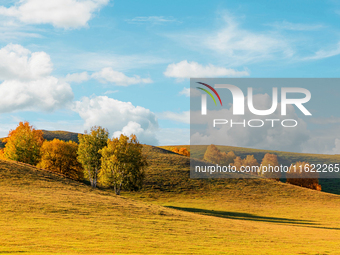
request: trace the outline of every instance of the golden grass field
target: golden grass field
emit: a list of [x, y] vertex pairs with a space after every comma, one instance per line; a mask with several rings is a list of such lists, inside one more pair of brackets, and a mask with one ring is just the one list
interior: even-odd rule
[[148, 156], [149, 166], [146, 172], [145, 186], [141, 192], [123, 192], [120, 197], [108, 190], [93, 189], [83, 183], [78, 182], [19, 163], [4, 161], [0, 161], [0, 254], [340, 254], [340, 196], [333, 194], [306, 189], [275, 181], [263, 179], [243, 179], [201, 180], [189, 179], [189, 161], [186, 157], [174, 154], [160, 148], [145, 146], [144, 151]]

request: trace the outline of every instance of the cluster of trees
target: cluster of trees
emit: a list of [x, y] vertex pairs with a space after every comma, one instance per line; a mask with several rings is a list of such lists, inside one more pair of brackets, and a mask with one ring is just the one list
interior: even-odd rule
[[180, 154], [185, 156], [190, 157], [190, 151], [189, 151], [185, 148], [183, 147], [179, 149], [177, 147], [173, 147], [172, 149], [171, 147], [171, 151], [175, 153]]
[[122, 188], [130, 190], [137, 190], [142, 187], [144, 176], [144, 169], [147, 165], [146, 157], [142, 154], [142, 146], [138, 141], [134, 134], [129, 137], [122, 135], [118, 138], [108, 139], [109, 134], [107, 130], [101, 127], [92, 127], [89, 133], [85, 131], [85, 134], [78, 134], [79, 144], [72, 141], [67, 142], [57, 139], [50, 141], [44, 140], [42, 131], [36, 129], [27, 122], [20, 122], [17, 128], [11, 131], [5, 140], [6, 144], [4, 149], [0, 150], [0, 158], [26, 163], [55, 172], [60, 173], [71, 178], [81, 180], [85, 178], [90, 181], [92, 187], [97, 187], [98, 180], [102, 186], [113, 188], [118, 196]]
[[317, 172], [311, 172], [308, 170], [312, 167], [310, 167], [309, 163], [305, 162], [297, 162], [296, 164], [290, 167], [289, 171], [286, 175], [286, 182], [291, 184], [309, 188], [321, 191], [321, 186], [319, 183], [319, 176]]
[[[203, 159], [208, 162], [215, 164], [224, 165], [229, 166], [227, 165], [235, 166], [237, 171], [240, 171], [241, 167], [249, 167], [257, 170], [253, 171], [250, 171], [249, 174], [260, 176], [277, 180], [278, 181], [281, 177], [281, 172], [269, 171], [268, 172], [269, 166], [273, 168], [279, 166], [277, 155], [269, 153], [265, 154], [260, 165], [253, 155], [248, 155], [243, 159], [240, 157], [235, 155], [234, 151], [229, 151], [228, 153], [222, 152], [213, 144], [208, 146]], [[309, 164], [305, 162], [297, 162], [295, 165], [291, 166], [286, 174], [286, 182], [295, 185], [317, 190], [321, 190], [321, 186], [318, 181], [318, 173], [312, 173], [307, 171]]]

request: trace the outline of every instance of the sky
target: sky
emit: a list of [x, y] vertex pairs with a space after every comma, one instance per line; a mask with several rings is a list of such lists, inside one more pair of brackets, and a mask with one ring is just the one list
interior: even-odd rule
[[[190, 127], [189, 122], [190, 99], [189, 95], [190, 77], [295, 78], [339, 78], [340, 66], [340, 1], [192, 1], [188, 1], [76, 0], [47, 1], [43, 0], [0, 1], [0, 137], [4, 137], [22, 121], [28, 121], [39, 129], [83, 132], [95, 125], [100, 125], [108, 129], [111, 136], [134, 133], [142, 143], [156, 145], [189, 144]], [[326, 150], [340, 153], [340, 141], [332, 140]], [[336, 129], [340, 123], [335, 110], [334, 115], [325, 116], [332, 122], [331, 129]]]

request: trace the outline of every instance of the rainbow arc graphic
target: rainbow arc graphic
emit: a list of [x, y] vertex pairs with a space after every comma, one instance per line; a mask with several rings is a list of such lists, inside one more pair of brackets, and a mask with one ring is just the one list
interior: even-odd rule
[[[222, 107], [222, 102], [220, 97], [216, 90], [211, 86], [207, 84], [200, 82], [196, 82], [198, 83], [205, 86], [211, 90], [217, 97], [218, 98], [221, 105]], [[210, 91], [204, 88], [198, 87], [196, 88], [199, 89], [207, 93], [213, 100], [216, 106], [217, 106], [217, 103], [214, 96], [213, 95]]]

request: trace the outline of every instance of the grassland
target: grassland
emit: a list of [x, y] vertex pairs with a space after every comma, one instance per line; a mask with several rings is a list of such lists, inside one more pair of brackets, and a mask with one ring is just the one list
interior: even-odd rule
[[84, 184], [28, 166], [12, 162], [0, 161], [0, 229], [0, 254], [194, 254], [339, 254], [340, 226], [339, 216], [340, 210], [340, 196], [302, 188], [270, 180], [256, 179], [190, 180], [188, 158], [172, 153], [160, 148], [145, 146], [144, 151], [148, 155], [149, 165], [145, 186], [141, 192], [123, 192], [122, 196], [118, 197], [108, 190], [93, 189]]

